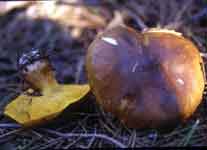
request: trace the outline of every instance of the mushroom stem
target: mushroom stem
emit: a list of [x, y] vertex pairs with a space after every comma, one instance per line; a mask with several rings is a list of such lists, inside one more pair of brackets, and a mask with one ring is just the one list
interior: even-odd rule
[[33, 88], [39, 90], [42, 94], [52, 90], [53, 89], [59, 86], [59, 85], [56, 80], [54, 76], [54, 73], [48, 61], [44, 59], [43, 60], [39, 60], [30, 65], [27, 66], [27, 72], [24, 77], [25, 77], [26, 81], [30, 83], [32, 87]]

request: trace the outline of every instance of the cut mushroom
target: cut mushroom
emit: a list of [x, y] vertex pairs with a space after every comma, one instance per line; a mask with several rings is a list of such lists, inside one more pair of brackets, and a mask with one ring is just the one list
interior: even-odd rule
[[[53, 72], [49, 63], [48, 59], [44, 57], [37, 51], [31, 51], [31, 52], [22, 56], [19, 61], [20, 68], [22, 73], [25, 80], [31, 84], [31, 88], [24, 92], [14, 100], [6, 106], [4, 114], [15, 120], [19, 123], [25, 126], [32, 126], [44, 123], [52, 119], [62, 112], [65, 108], [69, 106], [69, 105], [78, 101], [88, 93], [90, 89], [88, 84], [82, 85], [63, 85], [58, 83], [54, 77]], [[34, 91], [38, 91], [41, 93], [38, 96], [33, 94]]]

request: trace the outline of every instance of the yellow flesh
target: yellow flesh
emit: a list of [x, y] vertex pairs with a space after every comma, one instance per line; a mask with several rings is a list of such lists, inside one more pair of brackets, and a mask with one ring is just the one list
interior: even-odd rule
[[41, 123], [52, 118], [53, 118], [63, 111], [63, 110], [71, 104], [74, 103], [79, 100], [88, 93], [90, 89], [89, 85], [85, 84], [87, 85], [60, 85], [49, 91], [44, 95], [42, 96], [35, 96], [25, 95], [23, 94], [17, 97], [16, 99], [6, 106], [4, 113], [6, 115], [17, 121], [19, 123], [26, 126], [28, 125], [32, 125], [36, 123]]

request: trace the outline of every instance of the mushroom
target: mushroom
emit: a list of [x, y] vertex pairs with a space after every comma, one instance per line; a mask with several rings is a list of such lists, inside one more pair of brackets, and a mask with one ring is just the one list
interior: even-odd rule
[[[30, 52], [23, 55], [22, 56], [19, 61], [20, 70], [24, 78], [31, 86], [31, 88], [21, 94], [17, 98], [7, 105], [4, 111], [4, 114], [15, 120], [19, 123], [25, 126], [31, 126], [44, 123], [52, 119], [62, 112], [63, 110], [71, 104], [76, 102], [79, 100], [89, 92], [89, 85], [85, 84], [86, 85], [65, 85], [59, 84], [56, 80], [52, 69], [48, 59], [44, 56], [38, 50], [34, 50]], [[39, 95], [35, 94], [38, 90]]]
[[204, 88], [204, 78], [202, 60], [199, 54], [199, 51], [191, 41], [183, 37], [182, 34], [171, 30], [161, 29], [150, 29], [142, 32], [138, 32], [131, 28], [123, 26], [119, 26], [115, 28], [107, 30], [97, 36], [90, 46], [87, 53], [86, 65], [89, 83], [93, 93], [96, 97], [97, 101], [104, 109], [104, 110], [112, 113], [118, 118], [127, 126], [131, 128], [150, 128], [173, 127], [178, 123], [187, 120], [195, 111], [202, 100], [202, 95]]

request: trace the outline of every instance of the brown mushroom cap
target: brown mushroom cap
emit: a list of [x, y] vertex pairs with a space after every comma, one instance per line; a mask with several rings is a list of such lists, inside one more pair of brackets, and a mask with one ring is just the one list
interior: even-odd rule
[[127, 27], [120, 26], [106, 31], [98, 35], [91, 45], [88, 50], [86, 64], [89, 82], [93, 92], [99, 104], [107, 111], [112, 113], [116, 116], [129, 127], [138, 128], [154, 128], [174, 125], [180, 121], [184, 121], [191, 116], [201, 102], [204, 88], [204, 77], [201, 64], [202, 64], [202, 60], [197, 49], [194, 44], [180, 35], [174, 32], [155, 31], [151, 30], [141, 33]]

